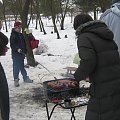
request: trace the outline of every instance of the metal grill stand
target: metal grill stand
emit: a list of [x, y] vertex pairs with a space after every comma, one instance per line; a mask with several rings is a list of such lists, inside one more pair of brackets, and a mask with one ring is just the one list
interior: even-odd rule
[[[71, 119], [69, 120], [76, 120], [75, 115], [74, 115], [76, 107], [79, 107], [87, 105], [87, 102], [81, 103], [83, 104], [74, 105], [70, 105], [71, 103], [71, 101], [67, 101], [65, 100], [61, 102], [51, 102], [54, 103], [54, 106], [53, 106], [51, 111], [49, 111], [48, 106], [49, 101], [47, 99], [45, 102], [47, 114], [48, 120], [51, 120], [51, 118], [56, 107], [59, 106], [64, 109], [69, 109], [71, 113]], [[56, 99], [56, 101], [57, 101], [57, 100]], [[58, 99], [58, 101], [59, 101], [59, 100]]]
[[[84, 87], [80, 88], [78, 82], [74, 81], [76, 80], [72, 78], [61, 78], [63, 79], [52, 80], [43, 82], [44, 92], [45, 98], [45, 102], [47, 114], [48, 120], [51, 120], [51, 118], [56, 107], [59, 106], [64, 109], [66, 109], [70, 110], [71, 114], [71, 120], [76, 120], [75, 115], [74, 115], [76, 107], [79, 107], [87, 105], [87, 104], [86, 100], [85, 102], [79, 101], [78, 100], [76, 101], [75, 99], [82, 96], [86, 95], [87, 92], [88, 94], [88, 90], [85, 88]], [[48, 104], [48, 103], [52, 103], [55, 105], [53, 106], [51, 111], [49, 111]], [[70, 85], [70, 87], [68, 83], [72, 83]]]

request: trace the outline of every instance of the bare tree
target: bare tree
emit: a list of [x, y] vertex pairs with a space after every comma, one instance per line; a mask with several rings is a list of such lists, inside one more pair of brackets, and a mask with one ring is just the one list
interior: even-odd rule
[[4, 0], [1, 2], [1, 7], [0, 8], [4, 18], [5, 24], [6, 32], [8, 32], [7, 23], [6, 18], [5, 14], [6, 16], [6, 1]]
[[61, 30], [64, 30], [64, 22], [66, 14], [68, 11], [70, 0], [61, 0], [59, 1], [60, 13], [61, 17], [60, 18], [60, 24]]
[[59, 9], [59, 0], [45, 0], [43, 1], [41, 0], [41, 3], [43, 7], [41, 8], [44, 10], [44, 14], [47, 16], [51, 16], [54, 28], [54, 31], [57, 35], [57, 39], [60, 39], [60, 36], [57, 28], [56, 21], [56, 17], [58, 13]]
[[41, 11], [42, 7], [41, 9], [41, 4], [40, 0], [34, 0], [34, 4], [33, 4], [36, 15], [36, 25], [35, 29], [37, 29], [38, 25], [37, 27], [38, 23], [39, 20], [40, 31], [44, 33], [45, 34], [47, 34], [45, 30], [44, 25], [42, 21], [41, 14], [40, 16]]

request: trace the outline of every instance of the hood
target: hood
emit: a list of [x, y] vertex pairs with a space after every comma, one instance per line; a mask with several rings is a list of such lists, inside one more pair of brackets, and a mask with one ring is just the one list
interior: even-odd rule
[[113, 40], [114, 35], [113, 35], [112, 31], [110, 31], [105, 23], [101, 21], [95, 20], [97, 21], [91, 21], [84, 24], [83, 24], [77, 28], [76, 33], [77, 37], [78, 36], [83, 33], [92, 33], [97, 35], [103, 39], [108, 40]]
[[120, 2], [113, 4], [111, 10], [113, 13], [120, 17]]

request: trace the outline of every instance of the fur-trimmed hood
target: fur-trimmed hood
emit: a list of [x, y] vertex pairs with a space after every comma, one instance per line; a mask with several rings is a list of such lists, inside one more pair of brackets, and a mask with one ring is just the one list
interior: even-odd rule
[[88, 32], [93, 33], [106, 40], [113, 40], [114, 35], [113, 34], [108, 28], [106, 24], [104, 22], [97, 20], [95, 21], [91, 21], [84, 24], [83, 24], [77, 28], [76, 33], [77, 37], [78, 36], [83, 33]]

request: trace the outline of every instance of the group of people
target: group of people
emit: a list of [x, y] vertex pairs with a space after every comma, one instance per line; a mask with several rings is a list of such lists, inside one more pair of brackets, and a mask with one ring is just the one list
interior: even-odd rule
[[[74, 22], [73, 26], [76, 31], [78, 51], [80, 59], [80, 63], [74, 75], [75, 79], [80, 81], [84, 79], [84, 80], [89, 78], [89, 82], [91, 83], [90, 88], [89, 95], [90, 93], [90, 98], [87, 109], [86, 113], [85, 120], [119, 120], [120, 118], [120, 63], [120, 59], [119, 55], [120, 51], [120, 0], [113, 0], [111, 8], [106, 11], [102, 15], [99, 20], [93, 20], [91, 16], [83, 13], [79, 14], [74, 18]], [[31, 83], [33, 82], [29, 77], [24, 67], [24, 59], [27, 52], [24, 35], [21, 33], [22, 23], [20, 22], [15, 22], [10, 38], [10, 44], [12, 52], [13, 68], [14, 85], [17, 87], [19, 86], [19, 72], [21, 71], [23, 77], [23, 81], [27, 83]], [[0, 63], [0, 120], [9, 120], [9, 93], [7, 81], [2, 65]], [[7, 51], [8, 38], [0, 31], [0, 56], [4, 56]], [[0, 28], [2, 27], [2, 23], [0, 23]]]
[[120, 120], [120, 55], [119, 57], [120, 51], [120, 0], [113, 0], [111, 8], [104, 12], [100, 18], [100, 20], [96, 20], [94, 21], [90, 15], [86, 14], [81, 14], [77, 15], [74, 19], [74, 29], [76, 30], [77, 42], [79, 56], [81, 60], [80, 59], [80, 64], [74, 75], [75, 79], [80, 81], [81, 80], [85, 79], [84, 80], [89, 78], [90, 85], [90, 89], [89, 92], [90, 96], [85, 117], [85, 120]]
[[[14, 82], [14, 86], [17, 87], [19, 86], [19, 75], [20, 71], [23, 77], [23, 81], [26, 83], [33, 83], [33, 79], [32, 81], [27, 74], [27, 72], [24, 67], [24, 59], [27, 52], [26, 46], [25, 39], [22, 33], [21, 32], [22, 27], [22, 23], [18, 21], [17, 20], [14, 24], [14, 28], [12, 30], [10, 38], [10, 44], [12, 56], [13, 64], [13, 74]], [[3, 68], [0, 62], [0, 120], [9, 120], [9, 113], [10, 109], [9, 102], [9, 94], [8, 85], [5, 73]], [[2, 56], [6, 55], [7, 49], [8, 49], [7, 44], [8, 44], [8, 40], [7, 36], [5, 36], [1, 31], [0, 33], [0, 56]], [[2, 21], [0, 21], [0, 30], [2, 27]]]

